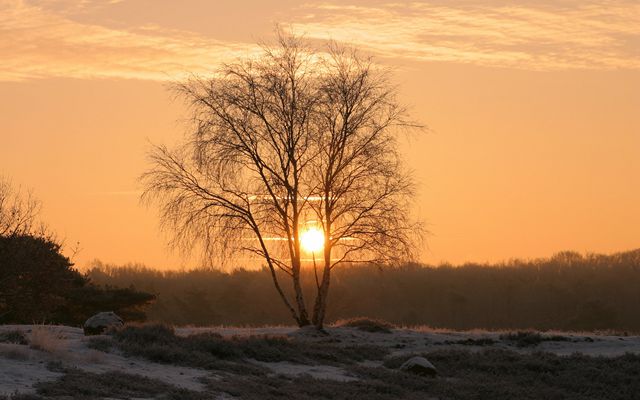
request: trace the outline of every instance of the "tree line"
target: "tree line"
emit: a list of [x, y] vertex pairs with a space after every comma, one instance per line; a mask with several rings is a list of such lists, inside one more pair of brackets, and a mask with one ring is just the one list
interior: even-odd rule
[[[426, 325], [439, 328], [464, 329], [552, 329], [582, 331], [605, 330], [640, 332], [640, 315], [637, 310], [640, 298], [640, 249], [634, 251], [605, 255], [583, 255], [573, 252], [563, 252], [549, 258], [532, 260], [517, 260], [496, 264], [475, 264], [430, 266], [409, 264], [394, 268], [380, 268], [374, 265], [356, 265], [336, 270], [333, 285], [334, 294], [327, 308], [333, 320], [362, 316], [378, 318], [400, 325]], [[157, 300], [148, 310], [148, 319], [181, 325], [235, 325], [256, 326], [268, 324], [291, 324], [290, 315], [281, 307], [266, 270], [237, 270], [230, 272], [207, 269], [162, 272], [139, 265], [115, 266], [95, 262], [86, 274], [93, 282], [124, 287], [133, 286], [157, 294]], [[302, 269], [305, 278], [312, 278], [313, 269]], [[313, 286], [307, 285], [304, 290], [313, 291]]]

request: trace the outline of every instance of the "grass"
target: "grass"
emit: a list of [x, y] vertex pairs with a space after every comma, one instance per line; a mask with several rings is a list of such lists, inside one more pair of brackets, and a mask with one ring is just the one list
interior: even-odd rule
[[[547, 353], [520, 354], [512, 351], [496, 349], [489, 349], [481, 352], [470, 352], [462, 350], [444, 350], [428, 353], [423, 355], [438, 367], [442, 377], [433, 381], [427, 393], [444, 398], [463, 398], [474, 399], [487, 398], [550, 399], [635, 399], [640, 391], [640, 355], [627, 355], [615, 358], [591, 357], [576, 354], [568, 357], [562, 357]], [[387, 368], [397, 368], [410, 357], [404, 356], [387, 359], [384, 364]]]
[[[412, 400], [425, 399], [424, 394], [428, 387], [429, 383], [423, 380], [416, 379], [411, 376], [391, 371], [384, 371], [385, 376], [378, 379], [369, 379], [361, 381], [342, 382], [323, 379], [315, 379], [309, 376], [289, 377], [280, 376], [276, 377], [270, 376], [254, 377], [232, 376], [209, 382], [209, 391], [217, 393], [224, 393], [243, 400], [277, 400], [293, 399], [300, 400], [323, 399], [348, 400], [382, 400], [401, 399]], [[408, 389], [404, 385], [408, 379], [412, 381], [412, 389]], [[393, 381], [388, 381], [390, 376], [395, 377]]]
[[31, 348], [49, 353], [61, 355], [66, 352], [65, 344], [60, 335], [50, 329], [46, 326], [35, 326], [32, 330], [28, 341]]
[[153, 398], [171, 400], [203, 400], [212, 398], [206, 394], [181, 388], [153, 379], [138, 375], [114, 371], [99, 374], [87, 372], [76, 369], [65, 370], [66, 374], [54, 381], [48, 382], [41, 382], [36, 385], [36, 394], [17, 394], [9, 396], [0, 396], [0, 400], [30, 400], [63, 399], [94, 400], [109, 398], [129, 399], [134, 398]]
[[[152, 324], [126, 327], [114, 332], [110, 336], [93, 338], [89, 341], [94, 349], [109, 350], [118, 349], [128, 355], [140, 356], [158, 362], [214, 370], [215, 377], [205, 378], [206, 391], [202, 392], [189, 391], [157, 380], [117, 371], [100, 374], [65, 368], [62, 362], [50, 363], [49, 368], [65, 374], [56, 381], [38, 383], [36, 395], [17, 395], [10, 397], [16, 400], [126, 398], [151, 398], [197, 400], [215, 398], [228, 398], [272, 400], [296, 399], [377, 400], [406, 399], [473, 399], [623, 400], [640, 398], [640, 355], [629, 354], [617, 357], [591, 357], [582, 355], [560, 356], [542, 352], [520, 353], [512, 350], [489, 348], [473, 351], [461, 348], [441, 348], [435, 351], [394, 356], [383, 349], [368, 345], [345, 346], [335, 342], [318, 342], [292, 339], [282, 336], [225, 337], [214, 333], [204, 333], [185, 337], [177, 336], [172, 328], [165, 325]], [[311, 365], [336, 365], [358, 380], [346, 382], [314, 378], [308, 375], [288, 376], [274, 374], [270, 368], [250, 363], [251, 359], [269, 362], [286, 361]], [[398, 370], [405, 361], [416, 355], [425, 357], [438, 368], [439, 376], [427, 378]], [[546, 340], [573, 340], [567, 336], [538, 334], [534, 332], [505, 333], [503, 339], [529, 346], [535, 346]], [[380, 360], [382, 365], [361, 364], [360, 360]], [[481, 346], [486, 343], [481, 339], [477, 339], [470, 344]]]
[[537, 332], [529, 331], [521, 331], [517, 332], [513, 332], [507, 333], [500, 335], [500, 339], [509, 341], [515, 343], [519, 347], [531, 347], [536, 346], [541, 343], [547, 341], [571, 341], [572, 339], [566, 336], [556, 335], [549, 336], [543, 335]]
[[30, 356], [27, 348], [23, 346], [11, 344], [0, 345], [0, 357], [8, 358], [8, 359], [24, 361], [29, 360]]
[[[367, 360], [382, 360], [389, 352], [383, 347], [365, 344], [356, 346], [344, 346], [334, 343], [317, 343], [295, 340], [285, 336], [270, 336], [226, 337], [213, 333], [202, 333], [185, 337], [177, 336], [171, 327], [159, 324], [150, 324], [146, 325], [128, 326], [112, 333], [112, 344], [127, 355], [139, 356], [155, 362], [166, 363], [208, 369], [228, 369], [233, 366], [229, 363], [251, 359], [264, 362], [278, 362], [285, 361], [302, 364], [322, 364], [333, 365], [352, 364]], [[242, 367], [243, 371], [258, 374], [265, 372], [263, 368], [256, 365], [243, 363]], [[92, 348], [108, 349], [110, 345], [103, 338], [92, 342]]]
[[496, 344], [496, 341], [491, 338], [480, 338], [476, 339], [472, 338], [468, 338], [463, 340], [453, 341], [448, 340], [443, 343], [447, 345], [453, 344], [469, 346], [490, 346]]
[[389, 358], [385, 362], [383, 367], [369, 367], [353, 365], [347, 367], [351, 374], [358, 377], [360, 381], [346, 382], [314, 379], [308, 376], [292, 377], [261, 376], [257, 377], [231, 376], [208, 382], [210, 392], [223, 392], [238, 398], [272, 400], [293, 398], [297, 399], [376, 400], [407, 399], [516, 399], [531, 400], [544, 398], [550, 400], [620, 400], [637, 399], [640, 392], [640, 355], [627, 355], [615, 358], [602, 358], [577, 355], [562, 357], [546, 353], [522, 354], [506, 350], [489, 349], [479, 352], [470, 352], [458, 349], [438, 351], [422, 354], [438, 367], [440, 375], [434, 378], [426, 378], [397, 370], [400, 365], [415, 354]]
[[109, 337], [98, 336], [94, 336], [89, 338], [87, 346], [92, 349], [104, 352], [109, 352], [112, 348], [115, 342]]
[[0, 343], [6, 343], [23, 345], [27, 345], [28, 341], [23, 331], [17, 330], [12, 330], [10, 331], [0, 332]]
[[396, 328], [396, 326], [390, 323], [383, 320], [363, 317], [356, 318], [346, 319], [336, 321], [334, 325], [338, 327], [344, 327], [355, 328], [362, 331], [374, 333], [392, 333], [392, 329]]
[[115, 371], [98, 374], [76, 370], [71, 370], [57, 381], [36, 384], [37, 393], [47, 397], [71, 396], [77, 398], [97, 399], [108, 397], [112, 398], [151, 397], [162, 395], [164, 399], [205, 399], [202, 394], [173, 386], [160, 381], [142, 376]]

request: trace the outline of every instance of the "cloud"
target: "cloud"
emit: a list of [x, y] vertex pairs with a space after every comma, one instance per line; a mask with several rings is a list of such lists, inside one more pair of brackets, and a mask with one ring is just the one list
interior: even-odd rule
[[157, 80], [169, 80], [178, 79], [189, 73], [207, 73], [221, 61], [227, 61], [256, 50], [254, 45], [215, 40], [188, 32], [164, 29], [153, 26], [140, 27], [133, 29], [115, 29], [93, 24], [88, 24], [72, 20], [67, 15], [75, 4], [79, 10], [91, 3], [84, 1], [60, 3], [67, 6], [55, 10], [47, 6], [47, 2], [31, 4], [18, 0], [0, 0], [0, 81], [19, 81], [37, 78], [60, 77], [83, 78], [127, 78]]
[[[340, 2], [304, 5], [293, 9], [281, 21], [295, 31], [313, 39], [331, 39], [349, 43], [383, 57], [421, 62], [451, 62], [534, 70], [599, 69], [640, 69], [640, 4], [636, 1], [588, 0], [584, 2], [564, 2], [565, 6], [531, 4], [490, 6], [486, 5], [454, 5], [450, 2], [432, 3], [375, 3], [369, 0], [365, 5]], [[158, 26], [108, 26], [94, 20], [90, 24], [83, 16], [97, 10], [108, 11], [108, 7], [125, 0], [0, 0], [0, 81], [22, 81], [31, 79], [56, 77], [87, 78], [125, 78], [155, 80], [177, 80], [190, 73], [201, 74], [210, 72], [221, 62], [252, 54], [259, 50], [256, 45], [238, 41], [220, 40], [201, 34]]]
[[329, 37], [337, 41], [350, 43], [358, 47], [367, 49], [386, 57], [425, 61], [439, 61], [538, 70], [586, 69], [640, 69], [640, 4], [636, 1], [604, 1], [578, 2], [570, 6], [548, 5], [460, 6], [424, 3], [394, 3], [371, 6], [328, 3], [317, 5], [306, 5], [301, 18], [292, 24], [293, 30], [305, 33], [307, 37], [322, 39]]

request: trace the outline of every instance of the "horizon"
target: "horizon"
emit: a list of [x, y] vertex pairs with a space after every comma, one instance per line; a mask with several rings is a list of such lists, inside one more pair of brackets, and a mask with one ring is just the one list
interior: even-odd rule
[[[492, 262], [481, 262], [467, 261], [460, 263], [450, 263], [445, 261], [437, 263], [427, 263], [419, 261], [408, 261], [390, 268], [392, 270], [405, 267], [432, 268], [459, 268], [474, 267], [478, 266], [487, 268], [520, 267], [531, 264], [552, 263], [560, 256], [568, 254], [577, 254], [583, 261], [588, 262], [595, 258], [610, 258], [621, 255], [626, 255], [634, 253], [640, 253], [640, 247], [638, 248], [607, 253], [583, 252], [583, 253], [570, 250], [561, 251], [548, 256], [529, 258], [509, 258]], [[83, 266], [73, 265], [78, 271], [85, 273], [94, 270], [107, 271], [111, 269], [128, 269], [166, 273], [187, 273], [193, 271], [218, 271], [224, 273], [231, 274], [237, 271], [255, 271], [267, 268], [266, 265], [236, 265], [231, 267], [195, 265], [189, 267], [181, 266], [173, 268], [158, 268], [143, 263], [129, 262], [118, 264], [103, 261], [99, 259], [93, 259]], [[364, 263], [354, 262], [345, 264], [342, 268], [367, 268], [372, 266], [377, 267], [374, 263]], [[312, 265], [303, 265], [303, 270], [310, 270]]]
[[[161, 270], [197, 267], [198, 256], [186, 260], [167, 250], [156, 210], [140, 205], [138, 176], [147, 168], [148, 142], [174, 144], [185, 134], [186, 108], [167, 90], [167, 84], [190, 74], [208, 74], [222, 62], [254, 53], [258, 40], [273, 41], [274, 22], [317, 43], [330, 39], [350, 44], [392, 70], [401, 103], [409, 105], [412, 116], [429, 129], [402, 142], [401, 152], [418, 181], [418, 192], [412, 212], [425, 221], [429, 233], [419, 261], [424, 264], [493, 264], [514, 259], [548, 258], [561, 251], [608, 254], [640, 249], [640, 185], [636, 185], [640, 170], [640, 120], [636, 117], [640, 106], [640, 5], [628, 0], [612, 4], [601, 1], [573, 2], [529, 1], [506, 7], [497, 2], [470, 2], [465, 6], [445, 1], [412, 4], [356, 1], [301, 5], [287, 0], [272, 0], [247, 8], [243, 2], [224, 2], [214, 5], [192, 0], [173, 10], [170, 4], [122, 0], [105, 2], [8, 0], [0, 2], [0, 36], [7, 45], [0, 49], [0, 99], [2, 135], [0, 174], [34, 193], [43, 203], [42, 219], [70, 246], [81, 242], [75, 266], [85, 270], [93, 259], [116, 265], [140, 263]], [[243, 24], [251, 30], [236, 29]]]

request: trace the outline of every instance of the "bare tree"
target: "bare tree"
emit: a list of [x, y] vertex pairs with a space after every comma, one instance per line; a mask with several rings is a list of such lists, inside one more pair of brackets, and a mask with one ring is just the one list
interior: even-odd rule
[[[317, 97], [313, 85], [316, 81], [311, 58], [297, 39], [281, 36], [278, 49], [264, 48], [263, 57], [258, 60], [248, 60], [225, 66], [217, 72], [217, 77], [207, 80], [195, 78], [186, 83], [177, 85], [176, 90], [185, 98], [192, 110], [193, 129], [183, 149], [172, 151], [164, 147], [156, 147], [151, 156], [154, 167], [142, 176], [146, 189], [142, 198], [160, 200], [163, 223], [174, 233], [173, 245], [183, 248], [191, 248], [193, 239], [201, 240], [207, 255], [214, 257], [242, 251], [258, 255], [266, 261], [278, 293], [300, 327], [310, 324], [300, 281], [301, 258], [300, 247], [300, 216], [305, 203], [300, 201], [302, 175], [311, 158], [312, 114]], [[278, 279], [278, 269], [290, 277], [295, 295], [294, 303], [288, 299]]]
[[385, 71], [375, 67], [370, 60], [359, 56], [354, 50], [331, 46], [329, 50], [330, 56], [324, 61], [324, 70], [330, 71], [324, 78], [320, 87], [321, 101], [318, 107], [318, 134], [316, 138], [320, 150], [313, 163], [310, 186], [316, 186], [318, 190], [312, 193], [318, 200], [310, 203], [321, 225], [324, 235], [322, 279], [316, 278], [317, 292], [313, 315], [313, 324], [322, 329], [326, 310], [331, 270], [341, 264], [353, 261], [386, 264], [412, 259], [416, 239], [421, 238], [422, 229], [419, 223], [413, 223], [408, 213], [414, 192], [414, 186], [410, 174], [403, 168], [397, 147], [397, 134], [404, 129], [421, 127], [408, 119], [406, 110], [398, 103], [394, 86], [390, 84]]
[[[144, 186], [143, 200], [159, 203], [163, 227], [173, 234], [172, 245], [188, 252], [199, 241], [208, 259], [218, 259], [242, 252], [256, 255], [265, 261], [280, 297], [300, 327], [314, 323], [320, 329], [324, 320], [331, 269], [341, 263], [359, 260], [388, 262], [399, 253], [410, 256], [412, 226], [405, 212], [406, 201], [411, 194], [411, 181], [401, 168], [395, 142], [396, 127], [409, 125], [404, 119], [404, 110], [396, 104], [394, 92], [380, 74], [374, 73], [370, 62], [360, 60], [356, 54], [334, 51], [323, 53], [310, 51], [299, 38], [279, 34], [279, 45], [274, 48], [264, 46], [262, 56], [223, 66], [211, 79], [194, 78], [174, 87], [191, 108], [191, 128], [183, 145], [176, 149], [157, 146], [151, 152], [152, 167], [141, 176]], [[316, 279], [318, 291], [313, 316], [309, 317], [300, 280], [300, 272], [307, 255], [302, 243], [307, 223], [318, 220], [325, 236], [323, 279]], [[294, 298], [290, 300], [280, 281], [283, 276], [289, 278]]]
[[0, 236], [25, 235], [45, 231], [44, 227], [38, 222], [38, 218], [41, 208], [41, 203], [33, 195], [31, 191], [26, 191], [19, 187], [14, 187], [9, 179], [0, 177]]

